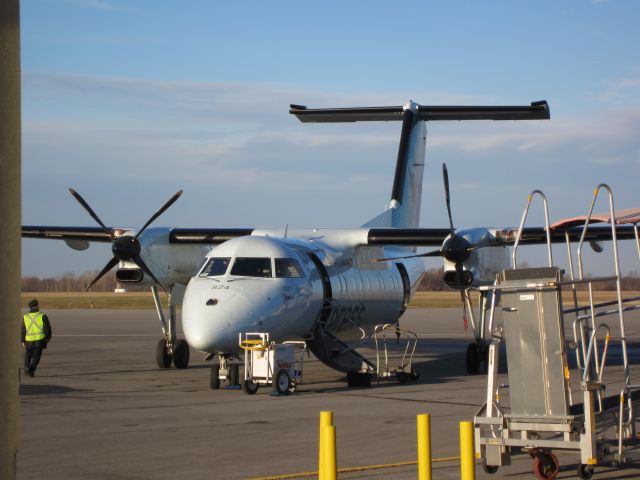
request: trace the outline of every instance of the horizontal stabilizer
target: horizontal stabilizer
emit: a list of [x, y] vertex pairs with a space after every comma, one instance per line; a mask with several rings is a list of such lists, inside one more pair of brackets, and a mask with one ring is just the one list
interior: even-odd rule
[[[454, 120], [523, 120], [550, 119], [549, 107], [546, 101], [532, 102], [530, 106], [431, 106], [417, 105], [416, 118], [420, 120], [429, 121]], [[383, 121], [399, 121], [403, 119], [404, 106], [340, 108], [327, 108], [311, 109], [304, 106], [291, 104], [289, 113], [293, 114], [302, 122], [330, 122]]]

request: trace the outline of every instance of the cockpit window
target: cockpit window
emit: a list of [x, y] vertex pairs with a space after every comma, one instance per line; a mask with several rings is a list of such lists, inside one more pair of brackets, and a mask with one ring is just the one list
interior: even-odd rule
[[303, 274], [301, 268], [295, 260], [285, 258], [281, 259], [275, 258], [275, 265], [276, 277], [281, 278], [298, 278], [303, 277]]
[[267, 258], [237, 257], [235, 260], [231, 270], [231, 275], [239, 276], [260, 277], [272, 277], [271, 268], [271, 259]]
[[230, 262], [230, 258], [212, 257], [214, 258], [209, 258], [205, 265], [200, 272], [198, 276], [201, 277], [222, 276], [226, 273], [228, 266]]

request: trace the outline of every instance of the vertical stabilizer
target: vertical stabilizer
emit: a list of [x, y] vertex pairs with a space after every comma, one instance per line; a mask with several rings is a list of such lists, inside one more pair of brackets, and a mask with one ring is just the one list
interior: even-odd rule
[[530, 106], [424, 106], [411, 101], [403, 106], [311, 109], [300, 105], [291, 105], [290, 113], [295, 115], [301, 122], [345, 122], [368, 121], [403, 121], [391, 201], [388, 210], [366, 223], [363, 227], [376, 228], [416, 228], [419, 224], [426, 141], [426, 121], [495, 120], [533, 120], [551, 118], [547, 101], [532, 102]]
[[425, 122], [416, 116], [418, 104], [411, 101], [403, 106], [402, 125], [391, 198], [388, 210], [366, 223], [363, 227], [368, 228], [415, 228], [419, 226], [423, 177], [425, 162], [426, 130]]

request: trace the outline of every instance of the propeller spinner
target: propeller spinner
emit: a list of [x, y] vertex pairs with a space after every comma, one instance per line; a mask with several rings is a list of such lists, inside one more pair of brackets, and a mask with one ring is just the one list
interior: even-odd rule
[[113, 258], [111, 258], [100, 272], [83, 291], [84, 293], [88, 290], [108, 272], [121, 261], [129, 261], [135, 264], [157, 284], [161, 289], [165, 290], [164, 286], [161, 284], [142, 259], [140, 255], [141, 249], [139, 238], [146, 228], [171, 206], [181, 195], [183, 191], [179, 190], [148, 220], [135, 236], [127, 235], [122, 235], [106, 227], [98, 216], [80, 194], [73, 189], [69, 188], [70, 192], [89, 214], [103, 229], [110, 237], [112, 241], [112, 248]]

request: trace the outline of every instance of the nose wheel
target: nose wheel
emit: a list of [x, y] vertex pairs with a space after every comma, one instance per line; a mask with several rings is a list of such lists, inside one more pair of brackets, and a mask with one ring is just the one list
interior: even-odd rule
[[[220, 364], [215, 363], [211, 366], [210, 383], [211, 390], [216, 390], [222, 388], [240, 388], [239, 367], [238, 363], [229, 363], [229, 359], [222, 355], [219, 356]], [[228, 386], [223, 387], [221, 383], [225, 381], [228, 381]]]

